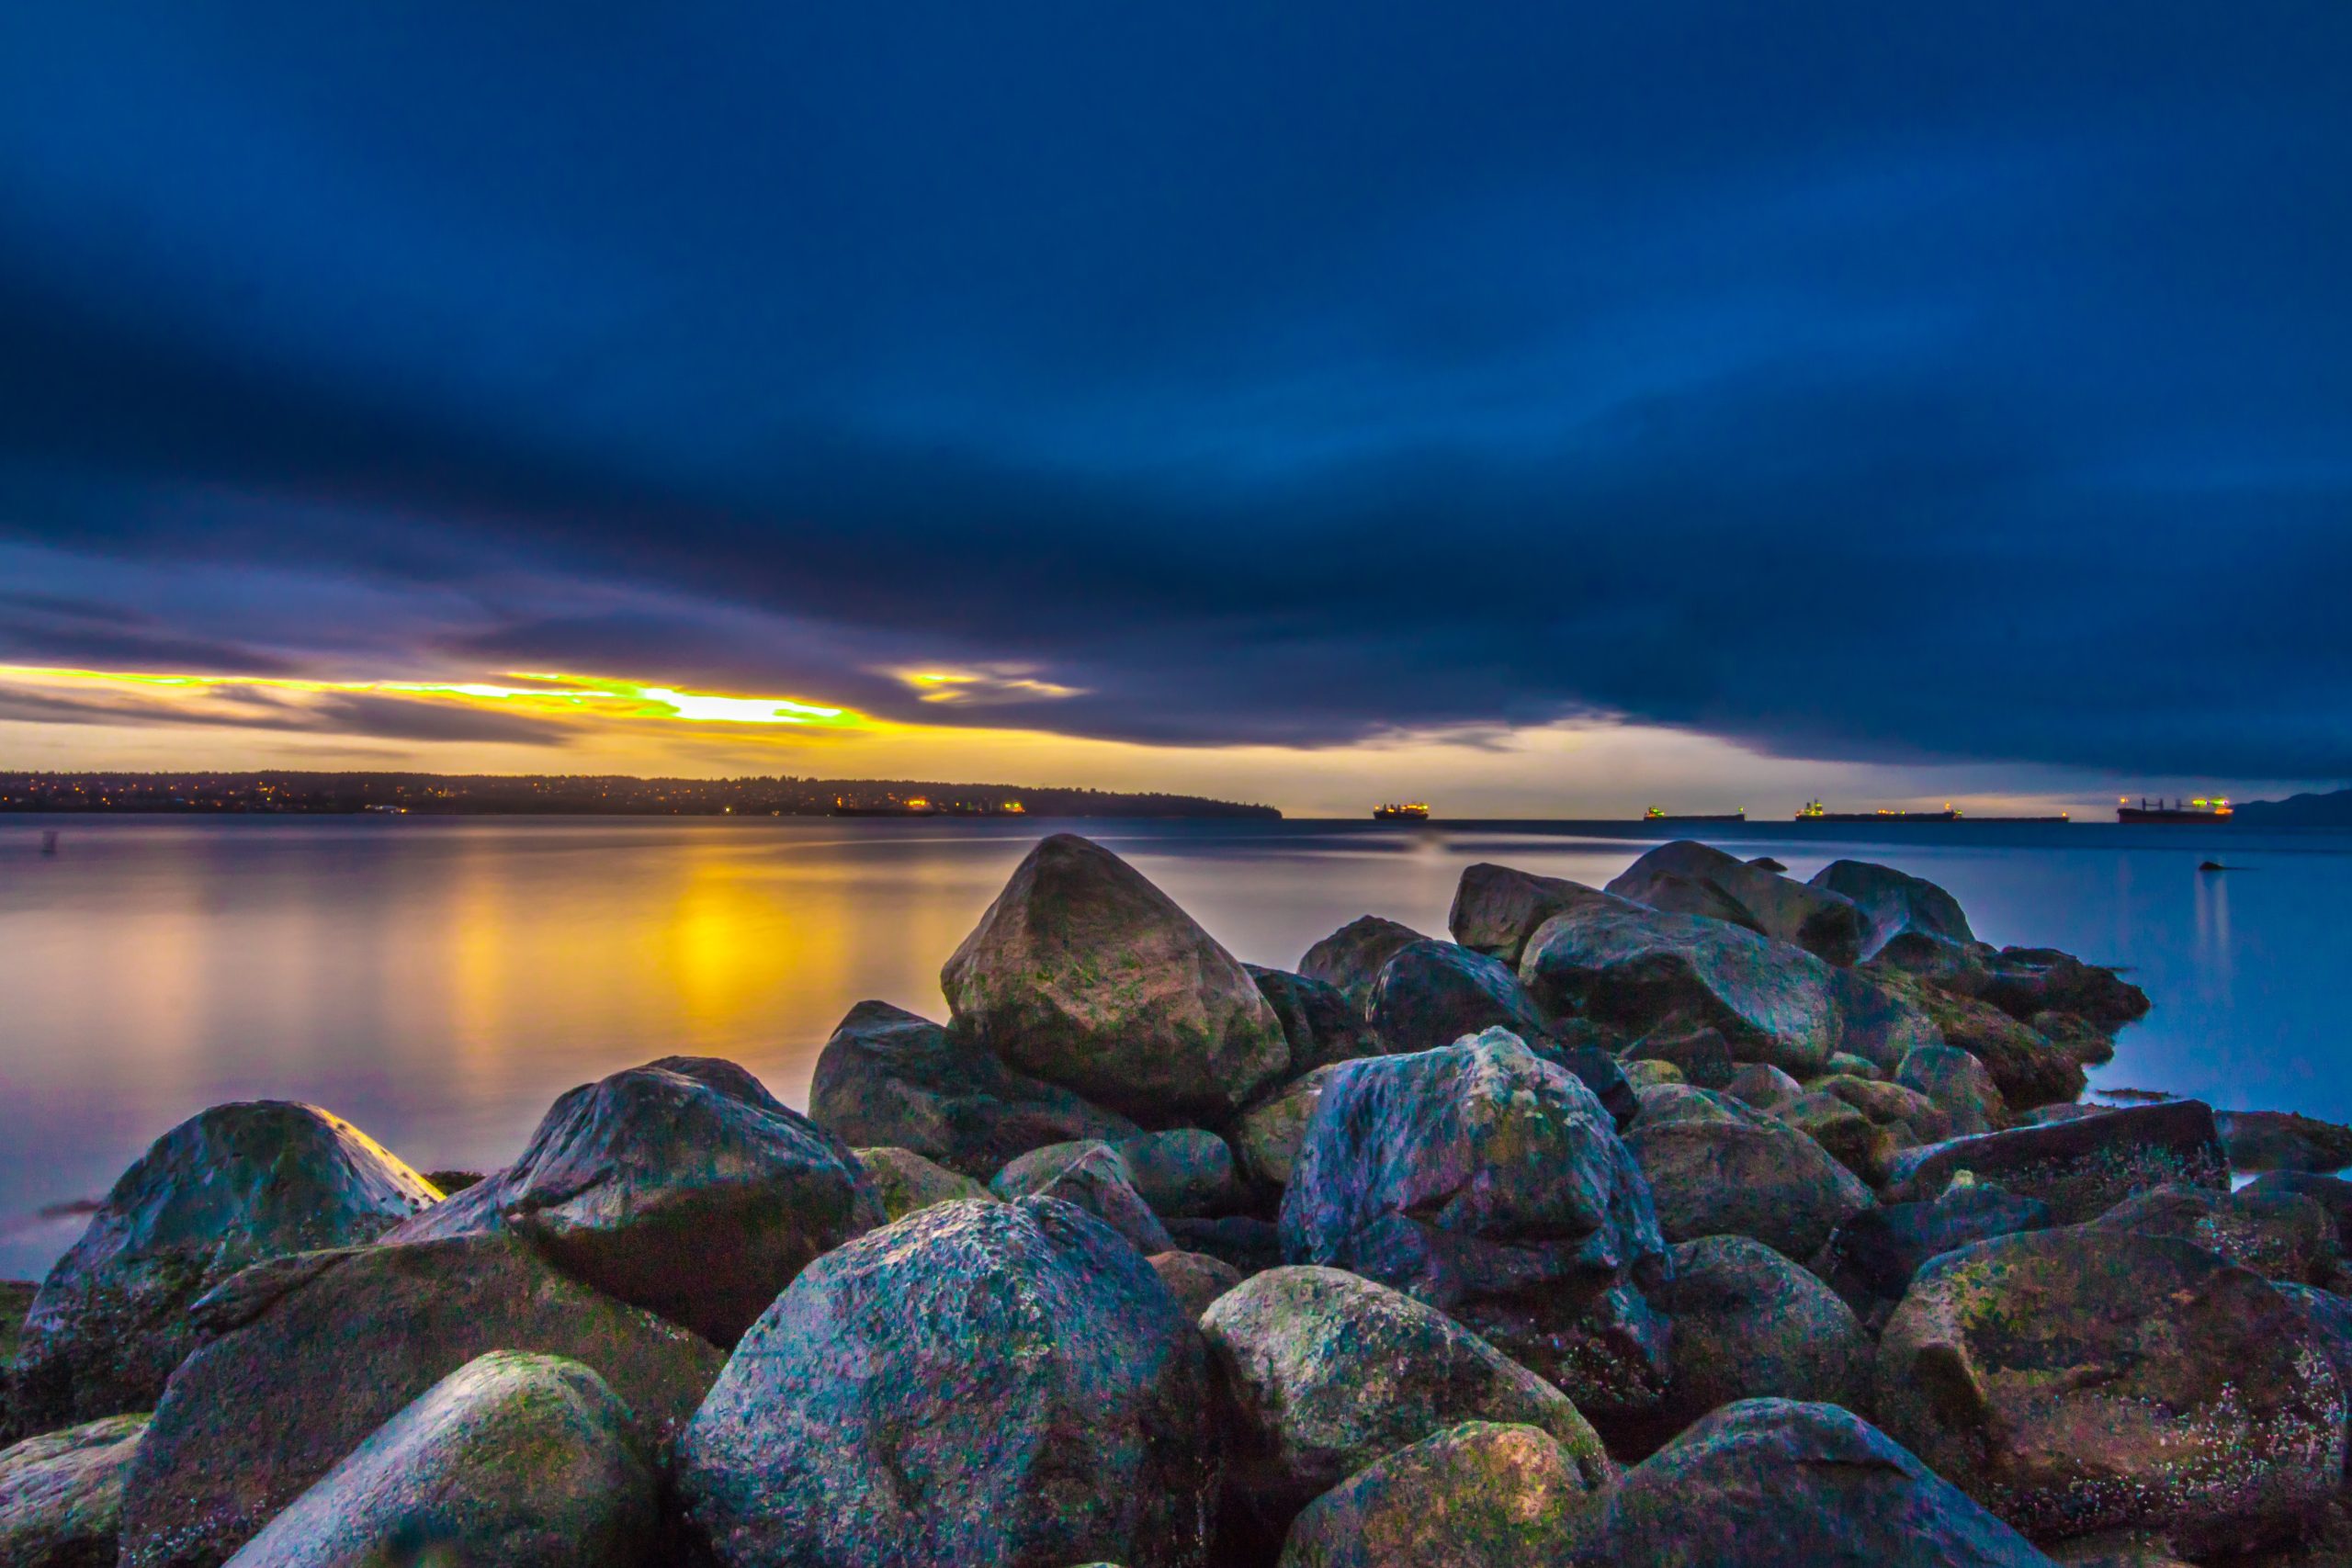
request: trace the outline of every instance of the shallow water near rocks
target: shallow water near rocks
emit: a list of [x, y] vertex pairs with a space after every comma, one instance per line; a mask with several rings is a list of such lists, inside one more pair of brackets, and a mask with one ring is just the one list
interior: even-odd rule
[[[157, 818], [0, 818], [0, 1278], [38, 1276], [79, 1235], [87, 1214], [61, 1209], [100, 1195], [158, 1134], [211, 1102], [247, 1098], [304, 1099], [349, 1118], [420, 1169], [494, 1168], [514, 1156], [557, 1093], [616, 1068], [675, 1052], [732, 1056], [799, 1106], [820, 1044], [852, 1002], [871, 996], [940, 1017], [939, 968], [1035, 838], [1062, 827], [1103, 841], [1159, 884], [1243, 959], [1284, 966], [1343, 921], [1371, 911], [1439, 935], [1462, 867], [1486, 859], [1600, 885], [1663, 836], [1633, 824], [1511, 824], [1388, 829], [1363, 822], [843, 822], [828, 819]], [[1772, 854], [1802, 878], [1836, 857], [1880, 860], [1944, 884], [1986, 941], [2051, 946], [2128, 967], [2155, 1003], [2094, 1085], [2174, 1091], [2229, 1108], [2289, 1110], [2352, 1121], [2344, 956], [2352, 930], [2352, 832], [2016, 824], [1799, 826], [1761, 822], [1704, 836], [1744, 856]], [[2208, 858], [2244, 869], [2200, 874]]]

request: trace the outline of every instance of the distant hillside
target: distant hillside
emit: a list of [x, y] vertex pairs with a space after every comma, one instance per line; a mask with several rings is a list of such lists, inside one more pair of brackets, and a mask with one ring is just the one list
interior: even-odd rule
[[2236, 820], [2247, 824], [2270, 827], [2299, 827], [2303, 826], [2352, 827], [2352, 787], [2325, 794], [2301, 794], [2280, 801], [2255, 801], [2236, 805], [2233, 815]]
[[1193, 818], [1280, 819], [1273, 807], [1162, 793], [1116, 793], [1078, 788], [902, 780], [819, 779], [788, 776], [699, 779], [582, 775], [491, 775], [272, 771], [248, 773], [0, 773], [0, 812], [98, 812], [122, 814], [351, 814], [374, 809], [422, 815], [657, 815], [824, 816], [839, 806], [872, 812], [905, 807], [914, 801], [956, 817]]

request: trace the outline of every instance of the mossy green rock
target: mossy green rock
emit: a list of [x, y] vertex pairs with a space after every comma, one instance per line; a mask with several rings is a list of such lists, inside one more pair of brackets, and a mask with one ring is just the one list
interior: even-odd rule
[[622, 1071], [563, 1094], [548, 1112], [518, 1161], [391, 1231], [388, 1242], [420, 1241], [512, 1229], [568, 1272], [611, 1296], [663, 1315], [721, 1346], [731, 1344], [812, 1258], [883, 1222], [881, 1201], [848, 1145], [775, 1100], [744, 1068], [721, 1059], [673, 1057]]
[[1499, 1029], [1441, 1049], [1342, 1064], [1325, 1086], [1281, 1205], [1284, 1259], [1342, 1268], [1394, 1286], [1447, 1313], [1565, 1390], [1589, 1414], [1645, 1407], [1664, 1384], [1667, 1328], [1644, 1294], [1664, 1277], [1665, 1251], [1646, 1183], [1609, 1113], [1581, 1080]]
[[501, 1351], [481, 1356], [440, 1382], [375, 1432], [274, 1518], [231, 1560], [231, 1568], [369, 1568], [406, 1561], [493, 1564], [501, 1568], [639, 1568], [658, 1535], [657, 1479], [653, 1459], [628, 1408], [593, 1370], [562, 1358]]
[[1280, 1540], [1296, 1512], [1319, 1495], [1392, 1451], [1465, 1421], [1485, 1420], [1539, 1427], [1564, 1446], [1587, 1485], [1601, 1485], [1614, 1472], [1597, 1437], [1567, 1395], [1447, 1315], [1375, 1281], [1332, 1268], [1285, 1267], [1257, 1275], [1219, 1297], [1201, 1320], [1229, 1416], [1227, 1530], [1262, 1550]]
[[802, 1275], [744, 1339], [680, 1444], [678, 1484], [692, 1531], [727, 1568], [860, 1568], [884, 1562], [904, 1568], [1051, 1568], [1102, 1557], [1148, 1568], [1199, 1568], [1206, 1560], [1219, 1471], [1201, 1337], [1145, 1260], [1099, 1220], [1058, 1200], [1031, 1198], [1010, 1203], [960, 1201], [929, 1208], [830, 1253]]
[[19, 1280], [0, 1280], [0, 1405], [5, 1405], [6, 1367], [17, 1352], [27, 1315], [39, 1290], [37, 1282]]
[[1286, 1085], [1249, 1110], [1234, 1126], [1232, 1146], [1244, 1174], [1262, 1190], [1278, 1191], [1288, 1184], [1304, 1134], [1321, 1096], [1340, 1064], [1320, 1066]]
[[1984, 1000], [1954, 992], [1900, 969], [1875, 961], [1863, 968], [1869, 978], [1915, 1005], [1931, 1020], [1944, 1044], [1967, 1051], [1983, 1064], [2010, 1111], [2020, 1111], [2075, 1101], [2087, 1083], [2081, 1063], [2028, 1025]]
[[2048, 1540], [2118, 1528], [2165, 1529], [2183, 1546], [2244, 1548], [2295, 1525], [2335, 1491], [2346, 1461], [2346, 1393], [2308, 1315], [2257, 1275], [2179, 1238], [2078, 1226], [1990, 1239], [1942, 1256], [1925, 1266], [1883, 1328], [1876, 1365], [1877, 1413], [1886, 1427], [1942, 1474], [2030, 1535]]
[[25, 1439], [0, 1451], [0, 1562], [10, 1568], [112, 1568], [116, 1562], [125, 1476], [149, 1418], [143, 1414], [113, 1416]]
[[298, 1255], [248, 1270], [198, 1303], [195, 1314], [214, 1337], [172, 1379], [133, 1468], [125, 1500], [123, 1568], [210, 1568], [225, 1559], [379, 1427], [458, 1368], [493, 1349], [566, 1356], [596, 1371], [636, 1415], [650, 1442], [663, 1442], [691, 1414], [724, 1363], [719, 1350], [684, 1328], [582, 1286], [509, 1234]]
[[1061, 1088], [1012, 1070], [972, 1039], [957, 1037], [934, 1022], [877, 999], [858, 1002], [838, 1025], [819, 1056], [810, 1086], [810, 1118], [853, 1145], [901, 1147], [982, 1182], [1007, 1162], [1034, 1148], [1080, 1139], [1116, 1140], [1136, 1133], [1136, 1123]]
[[1841, 1222], [1872, 1203], [1870, 1190], [1804, 1132], [1718, 1096], [1715, 1109], [1736, 1108], [1736, 1113], [1717, 1119], [1655, 1120], [1645, 1112], [1626, 1140], [1648, 1184], [1661, 1230], [1672, 1241], [1718, 1235], [1751, 1235], [1797, 1261], [1811, 1258]]
[[1659, 909], [1605, 895], [1555, 914], [1531, 934], [1520, 962], [1520, 977], [1541, 1006], [1556, 1016], [1582, 1012], [1608, 1024], [1644, 1034], [1665, 1024], [1713, 1027], [1722, 1033], [1737, 1061], [1766, 1061], [1803, 1078], [1818, 1073], [1838, 1043], [1840, 1025], [1830, 965], [1810, 953], [1721, 919]]
[[2048, 1558], [2018, 1533], [1860, 1416], [1835, 1405], [1762, 1398], [1733, 1404], [1703, 1418], [1627, 1474], [1592, 1516], [1573, 1562], [1585, 1568], [2052, 1568]]
[[1175, 1244], [1159, 1218], [1136, 1190], [1126, 1161], [1118, 1151], [1102, 1142], [1085, 1141], [1046, 1146], [1018, 1157], [991, 1179], [990, 1190], [1006, 1201], [1030, 1196], [1049, 1197], [1073, 1204], [1102, 1220], [1146, 1257], [1171, 1249]]
[[993, 1197], [986, 1184], [933, 1162], [908, 1149], [893, 1147], [859, 1148], [854, 1151], [881, 1202], [886, 1222], [893, 1222], [934, 1204], [964, 1199], [989, 1199]]
[[984, 1045], [1009, 1065], [1150, 1126], [1223, 1123], [1288, 1068], [1289, 1047], [1274, 1012], [1241, 964], [1160, 890], [1109, 851], [1075, 835], [1057, 834], [1033, 849], [941, 972], [956, 1032]]
[[12, 1379], [10, 1419], [18, 1432], [153, 1407], [170, 1374], [198, 1340], [186, 1308], [201, 1294], [249, 1265], [283, 1255], [372, 1240], [442, 1196], [424, 1179], [351, 1124], [316, 1107], [260, 1100], [212, 1107], [167, 1132], [119, 1179], [79, 1241], [51, 1270], [27, 1317]]
[[1419, 1568], [1440, 1562], [1467, 1568], [1549, 1568], [1573, 1541], [1575, 1522], [1594, 1504], [1597, 1479], [1555, 1437], [1536, 1426], [1470, 1421], [1393, 1452], [1317, 1499], [1293, 1523], [1281, 1560], [1282, 1568]]

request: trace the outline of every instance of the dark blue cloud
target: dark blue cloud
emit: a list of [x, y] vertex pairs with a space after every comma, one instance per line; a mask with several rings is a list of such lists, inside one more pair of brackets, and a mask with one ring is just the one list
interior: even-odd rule
[[[1144, 739], [1325, 744], [1398, 727], [1506, 725], [1599, 711], [1691, 727], [1794, 755], [1972, 759], [2278, 778], [2352, 774], [2352, 650], [2335, 607], [2352, 561], [2352, 12], [2279, 0], [2229, 8], [1969, 6], [1351, 6], [664, 11], [624, 19], [421, 6], [366, 20], [297, 7], [28, 12], [0, 23], [0, 530], [24, 544], [128, 570], [177, 560], [415, 596], [379, 629], [403, 655], [796, 691], [936, 719], [888, 671], [942, 661], [1022, 669], [1084, 695], [971, 709], [974, 717]], [[354, 646], [349, 608], [281, 588], [261, 647], [233, 593], [148, 604], [117, 635], [129, 657], [318, 659]], [[95, 660], [89, 619], [27, 609], [6, 619], [8, 644]]]

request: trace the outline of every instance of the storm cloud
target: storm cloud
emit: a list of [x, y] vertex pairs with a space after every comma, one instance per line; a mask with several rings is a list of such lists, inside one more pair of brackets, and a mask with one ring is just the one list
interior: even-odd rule
[[[0, 603], [0, 641], [16, 661], [311, 672], [566, 669], [838, 701], [886, 715], [1182, 744], [1329, 745], [1401, 730], [1479, 732], [1594, 715], [1681, 726], [1783, 755], [2331, 779], [2352, 774], [2352, 649], [2338, 611], [2352, 563], [2352, 12], [2274, 2], [2233, 7], [1557, 6], [922, 7], [827, 16], [676, 7], [623, 23], [424, 5], [363, 20], [294, 6], [29, 12], [0, 21], [0, 532], [31, 577]], [[973, 671], [985, 703], [923, 702], [922, 669]], [[351, 732], [401, 735], [414, 715], [351, 704]]]

